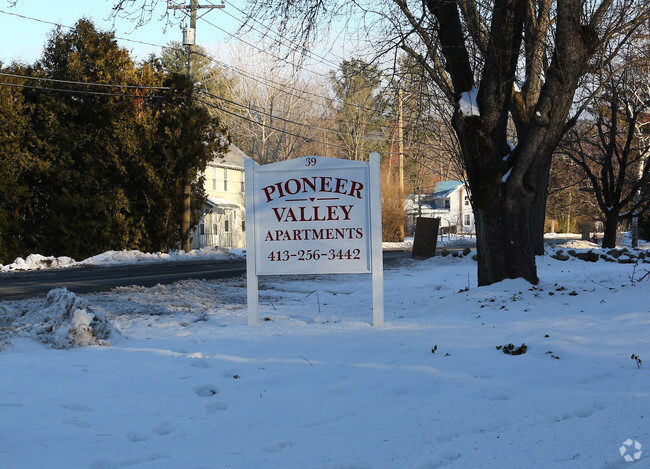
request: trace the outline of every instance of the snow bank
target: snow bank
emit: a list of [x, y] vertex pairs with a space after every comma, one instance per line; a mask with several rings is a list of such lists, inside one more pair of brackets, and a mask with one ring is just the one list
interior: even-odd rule
[[0, 271], [5, 272], [31, 270], [37, 270], [67, 267], [76, 263], [74, 259], [64, 256], [59, 257], [49, 256], [48, 257], [38, 254], [31, 254], [25, 259], [19, 257], [15, 259], [14, 263], [10, 264], [4, 266], [0, 264]]
[[412, 249], [413, 243], [413, 238], [410, 238], [410, 240], [408, 239], [402, 242], [384, 242], [383, 245], [383, 249], [386, 250], [408, 250]]
[[591, 241], [585, 240], [571, 240], [560, 244], [556, 246], [571, 249], [592, 249], [600, 247], [595, 243]]
[[[206, 247], [187, 253], [183, 251], [172, 251], [168, 253], [147, 253], [134, 250], [110, 251], [77, 262], [73, 259], [65, 256], [57, 257], [32, 254], [25, 259], [19, 257], [12, 264], [0, 265], [0, 272], [11, 272], [63, 268], [86, 265], [101, 266], [162, 262], [221, 261], [226, 261], [245, 258], [246, 249], [229, 249], [217, 247]], [[578, 234], [546, 233], [545, 238], [546, 242], [565, 248], [576, 249], [591, 249], [599, 247], [590, 241], [575, 240]], [[476, 241], [474, 236], [462, 235], [445, 235], [438, 238], [438, 247], [476, 247]], [[383, 242], [383, 250], [407, 250], [412, 248], [413, 237], [407, 237], [404, 242], [398, 243]], [[632, 237], [626, 232], [621, 241], [621, 246], [630, 246]], [[639, 249], [650, 249], [649, 241], [639, 241]]]
[[31, 338], [57, 349], [64, 349], [94, 345], [111, 345], [106, 339], [116, 330], [107, 322], [104, 312], [89, 306], [86, 301], [64, 288], [51, 290], [48, 294], [43, 305], [38, 305], [23, 312], [9, 307], [3, 307], [3, 316], [6, 314], [8, 324], [3, 327], [4, 332], [11, 330], [19, 336]]
[[145, 253], [135, 250], [110, 251], [88, 258], [78, 264], [93, 265], [130, 264], [146, 262], [173, 261], [219, 260], [226, 260], [235, 256], [235, 254], [231, 255], [228, 249], [211, 246], [193, 250], [188, 253], [181, 250], [167, 253], [160, 252], [154, 253]]
[[229, 249], [211, 246], [188, 252], [180, 251], [149, 253], [134, 250], [108, 251], [78, 262], [67, 256], [56, 257], [52, 256], [47, 257], [39, 254], [31, 254], [25, 259], [19, 257], [12, 264], [0, 265], [0, 272], [10, 272], [71, 267], [83, 265], [102, 265], [133, 264], [149, 262], [174, 261], [174, 262], [193, 261], [231, 260], [245, 255], [245, 251], [241, 249]]

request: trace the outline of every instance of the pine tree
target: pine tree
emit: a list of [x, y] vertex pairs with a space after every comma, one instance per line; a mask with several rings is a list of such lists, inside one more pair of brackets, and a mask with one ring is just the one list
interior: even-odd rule
[[[45, 176], [42, 213], [43, 238], [47, 240], [52, 254], [83, 257], [107, 250], [137, 247], [143, 228], [136, 217], [131, 216], [130, 200], [122, 184], [128, 178], [125, 162], [133, 158], [137, 148], [136, 122], [137, 111], [134, 99], [126, 96], [132, 92], [127, 88], [115, 87], [100, 88], [58, 83], [56, 87], [70, 87], [76, 91], [69, 93], [53, 92], [43, 93], [37, 98], [39, 113], [52, 116], [50, 126], [41, 130], [47, 149], [40, 156], [49, 163], [49, 170]], [[136, 68], [127, 51], [119, 47], [112, 33], [99, 32], [89, 20], [81, 19], [73, 30], [64, 34], [59, 30], [52, 32], [38, 67], [47, 78], [74, 82], [107, 83], [118, 85], [135, 84]]]
[[[31, 204], [31, 190], [28, 180], [30, 174], [37, 172], [39, 163], [32, 155], [26, 143], [32, 136], [29, 114], [30, 108], [18, 87], [1, 86], [0, 91], [0, 264], [10, 262], [23, 254], [22, 246], [34, 245], [34, 236], [30, 231], [26, 230], [22, 222], [34, 208]], [[25, 67], [15, 64], [5, 68], [0, 65], [0, 69], [4, 73], [18, 76], [25, 73]], [[2, 81], [16, 85], [22, 85], [23, 79], [6, 77]]]
[[158, 184], [159, 197], [153, 207], [151, 223], [158, 225], [157, 229], [149, 229], [150, 233], [157, 233], [156, 243], [169, 247], [178, 246], [182, 238], [180, 230], [180, 221], [182, 214], [181, 200], [187, 176], [191, 179], [192, 226], [197, 223], [199, 209], [205, 199], [201, 174], [214, 154], [225, 151], [227, 140], [222, 136], [225, 132], [216, 119], [211, 116], [205, 106], [190, 98], [193, 86], [184, 75], [173, 74], [163, 83], [170, 88], [165, 99], [154, 102], [152, 108], [154, 112], [151, 145], [147, 150], [152, 161], [158, 160], [156, 180]]
[[387, 107], [387, 101], [380, 92], [382, 75], [377, 66], [367, 63], [359, 59], [344, 60], [336, 72], [330, 72], [330, 78], [333, 85], [335, 95], [338, 101], [335, 105], [335, 112], [340, 142], [346, 149], [346, 157], [355, 160], [366, 160], [370, 151], [378, 151], [386, 139], [382, 137], [383, 123], [383, 115]]

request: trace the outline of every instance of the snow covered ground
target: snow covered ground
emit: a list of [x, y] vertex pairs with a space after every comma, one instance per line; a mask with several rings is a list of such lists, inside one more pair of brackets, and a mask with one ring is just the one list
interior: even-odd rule
[[[369, 274], [260, 278], [261, 326], [247, 327], [245, 278], [216, 281], [187, 281], [165, 286], [119, 288], [111, 292], [77, 296], [63, 289], [52, 291], [48, 298], [0, 302], [0, 468], [498, 468], [613, 468], [650, 467], [650, 264], [641, 260], [631, 263], [556, 259], [559, 250], [548, 248], [547, 255], [538, 258], [539, 286], [513, 279], [486, 287], [476, 287], [476, 263], [469, 257], [440, 256], [424, 261], [407, 259], [385, 271], [386, 326], [372, 328], [371, 289]], [[588, 242], [574, 241], [561, 249], [606, 254]], [[509, 343], [516, 352], [526, 346], [526, 352], [515, 356], [502, 352]]]

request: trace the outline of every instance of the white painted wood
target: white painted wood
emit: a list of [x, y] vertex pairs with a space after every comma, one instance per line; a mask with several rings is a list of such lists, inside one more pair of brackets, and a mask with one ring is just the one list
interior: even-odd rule
[[[371, 273], [373, 326], [384, 325], [384, 304], [380, 164], [379, 153], [370, 153], [370, 162], [363, 162], [313, 156], [260, 166], [249, 160], [245, 162], [248, 325], [259, 325], [258, 276], [289, 273], [295, 274], [332, 273]], [[318, 233], [321, 237], [305, 239], [305, 233]], [[292, 236], [300, 236], [304, 239], [284, 240]]]
[[247, 279], [247, 294], [248, 326], [254, 326], [259, 325], [258, 298], [258, 281], [255, 264], [255, 221], [254, 212], [253, 191], [248, 189], [254, 187], [255, 162], [252, 159], [245, 162], [245, 172], [246, 224], [246, 240], [247, 244], [246, 249]]
[[373, 303], [373, 326], [380, 326], [384, 325], [384, 302], [383, 267], [382, 232], [381, 197], [380, 168], [380, 155], [374, 151], [370, 156], [370, 207], [372, 258], [372, 281]]
[[247, 187], [247, 194], [253, 191], [253, 201], [255, 205], [255, 221], [257, 228], [255, 232], [256, 254], [255, 264], [257, 275], [328, 273], [371, 273], [369, 206], [369, 183], [368, 162], [362, 162], [315, 156], [310, 156], [262, 166], [255, 167], [254, 187]]

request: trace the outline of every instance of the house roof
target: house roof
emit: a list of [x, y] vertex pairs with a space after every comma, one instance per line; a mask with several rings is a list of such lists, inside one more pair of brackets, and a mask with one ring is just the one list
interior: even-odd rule
[[459, 187], [463, 185], [463, 181], [456, 181], [452, 180], [450, 181], [441, 181], [437, 183], [433, 194], [435, 198], [443, 198], [447, 197]]
[[208, 196], [206, 199], [206, 203], [214, 208], [240, 208], [237, 204], [232, 201], [227, 199]]
[[230, 144], [227, 152], [222, 157], [221, 154], [215, 156], [209, 163], [209, 164], [214, 166], [229, 167], [240, 169], [243, 169], [245, 164], [245, 160], [250, 159], [243, 151], [234, 145]]

